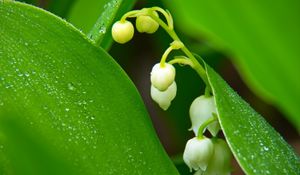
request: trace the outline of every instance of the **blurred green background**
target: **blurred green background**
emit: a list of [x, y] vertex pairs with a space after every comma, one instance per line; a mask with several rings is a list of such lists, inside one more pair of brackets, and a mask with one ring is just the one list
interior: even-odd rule
[[[158, 6], [169, 9], [174, 18], [176, 31], [190, 50], [202, 56], [240, 95], [276, 129], [293, 148], [300, 152], [300, 141], [299, 137], [300, 125], [300, 84], [299, 71], [300, 63], [299, 59], [300, 51], [300, 2], [296, 0], [282, 1], [284, 0], [266, 1], [239, 1], [235, 0], [223, 1], [215, 1], [193, 0], [189, 1], [171, 0], [161, 1], [137, 1], [135, 8]], [[190, 126], [188, 111], [191, 103], [195, 98], [203, 93], [203, 84], [194, 71], [186, 67], [176, 66], [176, 80], [178, 88], [177, 95], [171, 106], [167, 112], [162, 111], [150, 98], [150, 72], [154, 64], [158, 62], [164, 51], [168, 46], [171, 40], [162, 29], [153, 35], [149, 35], [136, 33], [132, 41], [124, 45], [113, 43], [108, 35], [103, 45], [129, 75], [139, 90], [150, 114], [155, 128], [162, 143], [170, 156], [174, 158], [184, 173], [187, 169], [179, 158], [188, 139], [192, 137], [192, 133], [187, 130]], [[90, 30], [100, 14], [103, 6], [108, 1], [94, 0], [33, 0], [27, 2], [44, 8], [64, 18], [86, 33]], [[235, 174], [242, 173], [237, 165]], [[124, 7], [120, 13], [124, 13], [129, 7]]]

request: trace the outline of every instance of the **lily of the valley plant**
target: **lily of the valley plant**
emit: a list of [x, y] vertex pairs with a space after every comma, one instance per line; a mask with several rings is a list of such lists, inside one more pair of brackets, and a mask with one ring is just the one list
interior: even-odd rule
[[[177, 88], [175, 80], [176, 72], [174, 64], [186, 65], [195, 70], [206, 86], [205, 91], [202, 95], [196, 98], [191, 104], [189, 113], [192, 125], [190, 130], [194, 132], [195, 137], [187, 141], [183, 156], [184, 161], [191, 171], [195, 170], [197, 174], [223, 175], [230, 174], [231, 168], [230, 164], [232, 157], [231, 152], [225, 141], [217, 136], [220, 129], [218, 121], [218, 116], [213, 93], [207, 79], [207, 76], [205, 70], [195, 57], [178, 37], [174, 30], [173, 20], [171, 14], [167, 11], [158, 7], [152, 7], [139, 10], [134, 10], [124, 14], [122, 18], [113, 25], [112, 30], [112, 37], [117, 42], [123, 44], [131, 40], [134, 34], [134, 29], [133, 24], [126, 18], [136, 18], [136, 23], [135, 25], [138, 32], [151, 34], [156, 32], [160, 25], [173, 40], [162, 56], [159, 63], [155, 64], [150, 74], [151, 87], [150, 89], [152, 99], [164, 110], [168, 109], [177, 92]], [[168, 61], [168, 54], [174, 50], [181, 50], [183, 54], [176, 56]], [[206, 130], [210, 132], [211, 138], [204, 135]], [[161, 19], [162, 16], [164, 20]]]

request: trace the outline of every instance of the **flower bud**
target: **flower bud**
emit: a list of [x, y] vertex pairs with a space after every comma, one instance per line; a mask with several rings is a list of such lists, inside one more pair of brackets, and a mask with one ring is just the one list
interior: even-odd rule
[[160, 91], [152, 85], [151, 88], [151, 96], [154, 101], [164, 110], [167, 110], [171, 104], [171, 101], [175, 98], [177, 89], [176, 82], [174, 81], [168, 88], [168, 89], [164, 91]]
[[[138, 16], [136, 20], [136, 27], [138, 31], [138, 32], [142, 33], [146, 32], [145, 33], [151, 34], [157, 31], [157, 30], [159, 26], [159, 24], [149, 16], [141, 15], [142, 16]], [[157, 12], [153, 12], [154, 14], [154, 15], [158, 17], [158, 16]]]
[[212, 157], [205, 172], [204, 171], [203, 175], [226, 175], [230, 174], [231, 168], [231, 164], [232, 154], [226, 142], [222, 139], [214, 139], [213, 142], [214, 148], [214, 152]]
[[210, 139], [203, 137], [205, 138], [200, 139], [196, 137], [194, 137], [187, 142], [183, 155], [183, 159], [190, 169], [192, 172], [192, 169], [197, 170], [195, 171], [200, 170], [205, 171], [210, 160], [213, 154], [214, 149], [212, 141]]
[[[197, 137], [198, 133], [198, 130], [201, 125], [205, 122], [212, 117], [213, 117], [213, 113], [217, 114], [216, 108], [213, 96], [209, 97], [203, 95], [199, 97], [197, 97], [192, 103], [189, 112], [192, 125], [191, 129], [192, 129]], [[208, 125], [208, 129], [213, 136], [216, 136], [220, 129], [219, 123], [216, 121]]]
[[118, 21], [114, 23], [113, 27], [112, 28], [112, 36], [114, 40], [115, 41], [121, 44], [123, 44], [131, 40], [134, 34], [134, 28], [131, 22], [130, 22], [126, 20], [125, 22]]
[[152, 69], [151, 74], [151, 82], [154, 87], [161, 91], [165, 91], [174, 81], [175, 77], [175, 69], [173, 65], [166, 63], [165, 62], [163, 67], [160, 63], [156, 63]]

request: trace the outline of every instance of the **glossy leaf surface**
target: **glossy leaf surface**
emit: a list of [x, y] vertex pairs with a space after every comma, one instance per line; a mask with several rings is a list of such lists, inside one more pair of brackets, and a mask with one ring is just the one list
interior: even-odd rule
[[84, 35], [68, 23], [49, 13], [37, 8], [17, 2], [0, 2], [0, 9], [0, 96], [0, 173], [9, 174], [143, 174], [179, 174], [164, 151], [156, 136], [143, 103], [134, 85], [123, 71], [105, 51], [89, 42]]
[[215, 97], [220, 124], [229, 145], [235, 157], [246, 174], [292, 174], [296, 175], [300, 173], [300, 162], [299, 158], [292, 149], [274, 129], [265, 121], [263, 117], [254, 110], [233, 90], [229, 86], [213, 69], [206, 65], [208, 77]]

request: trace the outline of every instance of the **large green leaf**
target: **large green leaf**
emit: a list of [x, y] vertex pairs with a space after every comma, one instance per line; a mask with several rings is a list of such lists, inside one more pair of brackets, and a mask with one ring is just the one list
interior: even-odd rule
[[271, 101], [286, 113], [293, 124], [300, 130], [300, 119], [299, 115], [300, 93], [299, 69], [300, 63], [299, 59], [300, 51], [299, 47], [300, 39], [299, 29], [300, 25], [299, 14], [300, 16], [300, 1], [296, 0], [284, 1], [281, 0], [277, 1], [262, 1], [260, 0], [244, 1], [233, 0], [223, 1], [195, 0], [185, 1], [176, 0], [174, 1], [164, 1], [169, 5], [180, 28], [185, 32], [198, 37], [204, 36], [213, 41], [221, 48], [226, 49], [232, 56], [238, 65], [237, 67], [243, 74], [251, 88], [255, 90], [259, 95]]
[[206, 65], [208, 76], [215, 98], [220, 124], [221, 126], [227, 141], [235, 157], [246, 174], [257, 174], [261, 175], [268, 174], [283, 174], [296, 175], [300, 173], [300, 159], [294, 152], [292, 149], [274, 129], [254, 110], [235, 92], [230, 87], [213, 69]]
[[0, 2], [0, 109], [0, 173], [9, 174], [143, 174], [178, 174], [176, 169], [168, 158], [155, 134], [146, 110], [136, 89], [125, 73], [105, 51], [89, 42], [84, 35], [68, 23], [49, 13], [37, 8], [17, 2]]

